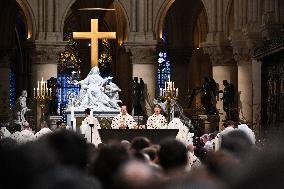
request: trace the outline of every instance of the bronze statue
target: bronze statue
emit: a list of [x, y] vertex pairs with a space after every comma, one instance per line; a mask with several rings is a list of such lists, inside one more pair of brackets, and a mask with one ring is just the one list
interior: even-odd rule
[[52, 77], [47, 81], [48, 88], [51, 88], [52, 92], [51, 94], [52, 98], [52, 99], [49, 104], [49, 114], [52, 115], [58, 115], [58, 89], [59, 85], [58, 87], [58, 82], [56, 78]]
[[145, 97], [144, 94], [144, 89], [145, 85], [143, 80], [144, 79], [140, 78], [140, 82], [138, 82], [138, 77], [134, 77], [133, 84], [132, 101], [134, 113], [135, 116], [142, 115], [144, 115], [144, 111], [143, 109]]
[[221, 99], [223, 102], [223, 109], [226, 113], [226, 118], [230, 120], [231, 119], [233, 118], [233, 105], [235, 96], [235, 92], [233, 84], [230, 84], [227, 80], [223, 80], [224, 90], [225, 91], [220, 91], [221, 93], [223, 92], [223, 97]]

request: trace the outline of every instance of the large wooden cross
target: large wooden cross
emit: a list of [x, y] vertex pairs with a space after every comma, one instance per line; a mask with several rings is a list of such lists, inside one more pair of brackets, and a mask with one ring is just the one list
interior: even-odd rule
[[98, 19], [91, 19], [91, 32], [73, 32], [73, 38], [76, 39], [91, 39], [91, 66], [93, 67], [98, 66], [98, 40], [101, 39], [116, 39], [116, 32], [99, 32], [98, 29]]

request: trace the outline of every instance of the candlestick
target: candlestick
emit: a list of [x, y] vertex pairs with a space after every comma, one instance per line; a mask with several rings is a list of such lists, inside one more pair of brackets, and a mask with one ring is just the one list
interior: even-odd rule
[[71, 121], [75, 120], [74, 119], [74, 107], [72, 105], [71, 110]]
[[176, 90], [176, 96], [178, 96], [178, 87]]
[[73, 129], [72, 127], [73, 131], [76, 131], [76, 118], [74, 116], [73, 121]]

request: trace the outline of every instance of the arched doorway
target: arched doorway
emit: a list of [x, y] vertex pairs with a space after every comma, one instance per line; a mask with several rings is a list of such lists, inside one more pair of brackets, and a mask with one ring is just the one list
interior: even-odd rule
[[[119, 3], [119, 2], [112, 0], [101, 1], [97, 0], [94, 1], [82, 0], [75, 2], [70, 8], [67, 13], [64, 23], [63, 36], [76, 31], [85, 32], [90, 32], [90, 20], [94, 18], [99, 19], [99, 32], [117, 32], [117, 40], [99, 40], [99, 66], [102, 77], [112, 76], [113, 80], [122, 90], [120, 97], [123, 102], [130, 107], [131, 103], [130, 99], [128, 97], [131, 93], [131, 66], [129, 56], [122, 45], [124, 41], [128, 38], [129, 23], [123, 9]], [[81, 60], [80, 67], [81, 79], [85, 78], [90, 70], [90, 40], [75, 40], [78, 44], [78, 56]], [[115, 9], [108, 11], [92, 10], [86, 11], [81, 8], [102, 8]]]
[[[212, 77], [212, 66], [209, 57], [203, 53], [203, 51], [200, 46], [201, 43], [206, 41], [208, 30], [208, 24], [206, 11], [201, 0], [182, 0], [178, 1], [174, 1], [166, 10], [168, 10], [164, 18], [159, 20], [163, 21], [164, 19], [162, 30], [157, 32], [161, 32], [163, 37], [161, 39], [161, 34], [156, 34], [160, 36], [159, 43], [159, 47], [164, 49], [167, 52], [169, 61], [171, 63], [173, 80], [179, 89], [179, 102], [183, 107], [187, 107], [189, 102], [189, 98], [191, 91], [195, 88], [201, 87], [205, 76]], [[197, 96], [192, 104], [196, 107], [201, 106], [200, 96]]]

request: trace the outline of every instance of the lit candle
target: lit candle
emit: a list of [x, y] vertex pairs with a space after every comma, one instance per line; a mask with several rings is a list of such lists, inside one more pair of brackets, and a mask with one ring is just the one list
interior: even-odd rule
[[72, 128], [75, 133], [76, 131], [76, 118], [74, 116], [73, 121], [73, 128]]
[[162, 88], [160, 88], [159, 93], [161, 97], [162, 95]]
[[37, 88], [37, 96], [39, 96], [39, 88]]
[[176, 90], [176, 98], [178, 95], [178, 87]]
[[164, 88], [166, 91], [166, 83], [168, 82], [165, 82], [165, 88]]
[[52, 92], [51, 88], [49, 88], [50, 94], [51, 97]]
[[71, 110], [71, 121], [74, 121], [74, 107], [72, 105]]
[[36, 96], [36, 91], [34, 87], [34, 96]]
[[174, 81], [173, 84], [173, 90], [175, 90], [174, 85]]

